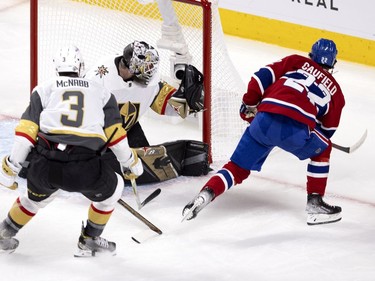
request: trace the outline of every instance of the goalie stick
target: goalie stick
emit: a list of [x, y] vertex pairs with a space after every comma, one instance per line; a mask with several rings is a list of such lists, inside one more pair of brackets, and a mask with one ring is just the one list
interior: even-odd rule
[[121, 199], [120, 200], [119, 198], [118, 203], [122, 206], [138, 219], [141, 221], [153, 231], [160, 235], [162, 234], [162, 231], [157, 227], [149, 221], [138, 212], [131, 207], [131, 206]]
[[364, 142], [366, 140], [367, 136], [367, 129], [366, 129], [362, 136], [356, 143], [351, 146], [342, 146], [335, 143], [332, 143], [332, 147], [344, 152], [349, 153], [351, 153], [358, 149]]

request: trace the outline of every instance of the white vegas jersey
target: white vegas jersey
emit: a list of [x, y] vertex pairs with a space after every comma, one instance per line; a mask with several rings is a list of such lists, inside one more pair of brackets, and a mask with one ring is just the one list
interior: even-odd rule
[[30, 100], [33, 110], [26, 111], [23, 119], [27, 119], [33, 121], [39, 119], [39, 123], [40, 131], [48, 135], [51, 141], [74, 144], [96, 149], [107, 140], [106, 135], [103, 129], [112, 125], [106, 120], [115, 120], [121, 124], [121, 120], [115, 99], [108, 90], [95, 82], [83, 78], [57, 77], [35, 87]]
[[132, 103], [128, 106], [134, 107], [137, 114], [137, 120], [133, 120], [133, 124], [149, 109], [155, 98], [158, 94], [160, 89], [159, 88], [160, 74], [156, 73], [147, 85], [145, 85], [132, 81], [124, 81], [118, 73], [118, 70], [114, 60], [120, 56], [119, 54], [117, 57], [113, 56], [104, 58], [97, 62], [95, 67], [90, 69], [84, 77], [95, 81], [107, 88], [115, 97], [118, 104]]

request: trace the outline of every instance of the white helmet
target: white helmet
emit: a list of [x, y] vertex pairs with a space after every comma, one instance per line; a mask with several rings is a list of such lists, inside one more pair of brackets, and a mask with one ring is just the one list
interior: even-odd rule
[[129, 69], [131, 73], [137, 77], [138, 81], [147, 85], [158, 70], [159, 62], [159, 55], [157, 50], [153, 47], [147, 43], [143, 41], [135, 41], [124, 48], [123, 55], [123, 60], [125, 64]]
[[80, 51], [77, 46], [71, 46], [67, 47], [64, 47], [58, 50], [53, 60], [57, 74], [57, 75], [61, 75], [59, 74], [65, 72], [72, 73], [77, 73], [79, 77], [84, 74], [84, 61]]

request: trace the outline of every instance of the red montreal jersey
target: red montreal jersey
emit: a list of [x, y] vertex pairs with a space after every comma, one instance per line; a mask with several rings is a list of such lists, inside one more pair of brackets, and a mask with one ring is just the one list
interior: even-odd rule
[[284, 115], [307, 125], [312, 129], [317, 128], [328, 138], [332, 137], [339, 124], [342, 110], [345, 104], [345, 100], [340, 86], [330, 73], [309, 58], [298, 55], [293, 55], [285, 57], [281, 60], [262, 68], [255, 73], [248, 84], [248, 89], [243, 98], [243, 102], [248, 105], [255, 105], [261, 102], [257, 108], [259, 112], [269, 112]]

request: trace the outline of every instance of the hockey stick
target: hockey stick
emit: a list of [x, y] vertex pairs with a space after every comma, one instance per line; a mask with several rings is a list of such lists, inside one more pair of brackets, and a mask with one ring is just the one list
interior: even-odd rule
[[146, 225], [153, 231], [160, 235], [162, 234], [162, 231], [157, 227], [149, 221], [138, 212], [135, 210], [129, 205], [124, 201], [121, 198], [120, 200], [119, 198], [118, 203], [122, 206], [132, 214]]
[[154, 191], [147, 197], [141, 202], [140, 199], [137, 189], [137, 185], [135, 179], [130, 179], [131, 183], [133, 192], [136, 198], [136, 202], [139, 210], [148, 203], [155, 198], [161, 193], [161, 189], [159, 188]]
[[147, 196], [141, 204], [142, 207], [155, 198], [161, 193], [161, 189], [159, 188], [157, 189], [151, 193], [148, 197]]
[[351, 146], [343, 146], [333, 143], [332, 142], [332, 147], [344, 152], [349, 153], [351, 153], [358, 149], [364, 142], [366, 140], [367, 136], [367, 128], [364, 133], [360, 139], [354, 144]]
[[137, 186], [134, 178], [133, 178], [129, 181], [131, 181], [132, 189], [136, 199], [137, 207], [138, 205], [138, 209], [139, 211], [142, 207], [139, 195], [137, 190]]

